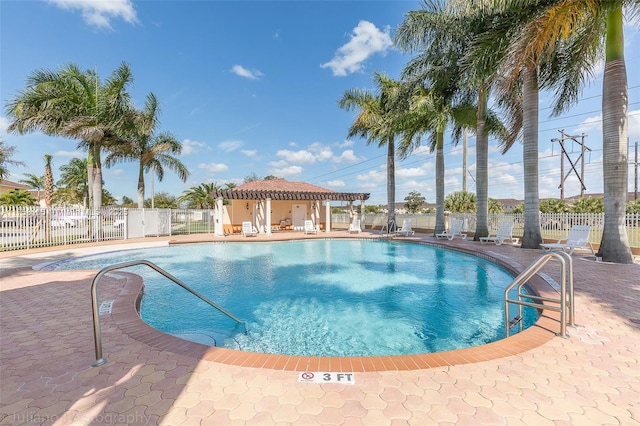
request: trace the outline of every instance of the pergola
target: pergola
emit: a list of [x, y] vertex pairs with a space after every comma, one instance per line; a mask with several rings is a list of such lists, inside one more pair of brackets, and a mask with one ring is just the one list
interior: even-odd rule
[[[246, 201], [246, 212], [242, 212], [241, 207], [238, 216], [241, 220], [248, 219], [263, 233], [270, 234], [273, 226], [272, 221], [272, 202], [286, 202], [278, 204], [288, 206], [288, 213], [291, 214], [295, 207], [302, 207], [306, 218], [306, 205], [311, 207], [310, 219], [317, 225], [321, 217], [320, 206], [323, 201], [325, 205], [325, 231], [330, 232], [331, 201], [348, 201], [351, 209], [354, 201], [360, 201], [362, 209], [365, 201], [369, 198], [370, 193], [351, 193], [337, 192], [303, 182], [292, 182], [281, 179], [251, 181], [236, 188], [216, 190], [212, 193], [212, 197], [216, 199], [216, 214], [214, 230], [216, 235], [224, 235], [224, 228], [225, 220], [223, 199], [230, 200], [230, 206], [238, 208]], [[253, 204], [253, 210], [249, 212], [249, 203]], [[293, 229], [298, 226], [294, 218]], [[227, 223], [233, 223], [233, 219], [229, 218]], [[278, 217], [278, 222], [284, 218]]]

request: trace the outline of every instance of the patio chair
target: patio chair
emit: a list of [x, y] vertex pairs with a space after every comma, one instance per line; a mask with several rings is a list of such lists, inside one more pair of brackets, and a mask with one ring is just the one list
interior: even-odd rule
[[497, 232], [486, 237], [481, 237], [480, 240], [482, 242], [493, 242], [497, 245], [502, 245], [505, 241], [513, 244], [517, 244], [520, 238], [514, 238], [512, 234], [514, 225], [514, 221], [502, 221], [499, 225]]
[[595, 256], [595, 252], [592, 245], [589, 240], [591, 226], [585, 225], [573, 225], [566, 239], [560, 239], [555, 243], [548, 243], [540, 244], [541, 248], [546, 251], [568, 251], [569, 255], [572, 255], [575, 249], [590, 249], [592, 254]]
[[242, 236], [246, 237], [249, 236], [256, 236], [257, 234], [257, 229], [253, 226], [251, 222], [247, 221], [246, 222], [242, 222]]
[[438, 238], [447, 238], [448, 240], [452, 240], [458, 236], [462, 239], [467, 239], [467, 234], [462, 232], [463, 225], [464, 223], [462, 219], [453, 219], [451, 222], [449, 232], [446, 231], [442, 233], [434, 235]]
[[317, 233], [317, 230], [315, 226], [311, 220], [305, 220], [304, 223], [304, 234], [315, 233], [313, 234]]
[[359, 233], [361, 232], [361, 228], [360, 219], [354, 218], [352, 222], [350, 224], [348, 230], [349, 233]]
[[401, 229], [396, 229], [395, 233], [396, 235], [400, 235], [409, 236], [409, 234], [413, 235], [416, 233], [415, 232], [412, 228], [411, 223], [411, 219], [404, 219], [402, 225]]

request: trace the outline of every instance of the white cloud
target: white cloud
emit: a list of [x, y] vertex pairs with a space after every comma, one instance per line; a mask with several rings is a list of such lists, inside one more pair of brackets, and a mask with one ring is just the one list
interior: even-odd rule
[[408, 168], [402, 168], [396, 169], [396, 177], [400, 178], [421, 177], [433, 172], [434, 169], [432, 163], [428, 162], [423, 165], [418, 167]]
[[296, 164], [312, 164], [316, 162], [316, 157], [313, 153], [306, 150], [293, 151], [287, 150], [277, 150], [277, 156], [282, 158], [291, 163]]
[[10, 120], [3, 116], [0, 116], [0, 134], [4, 135], [5, 134], [7, 133], [8, 126], [11, 124]]
[[362, 70], [364, 62], [372, 55], [376, 53], [384, 53], [392, 47], [393, 43], [390, 36], [390, 27], [385, 27], [383, 32], [370, 22], [362, 20], [358, 24], [353, 30], [349, 41], [338, 49], [331, 61], [321, 65], [321, 68], [330, 68], [335, 76], [344, 76]]
[[242, 146], [244, 142], [238, 141], [225, 141], [218, 144], [218, 148], [219, 148], [225, 152], [231, 152], [236, 150]]
[[110, 171], [110, 174], [114, 176], [117, 176], [125, 174], [125, 171], [122, 169], [114, 169]]
[[226, 172], [229, 168], [227, 165], [219, 163], [199, 163], [198, 168], [207, 170], [208, 171], [213, 173], [217, 173]]
[[285, 160], [280, 160], [278, 161], [272, 161], [267, 164], [270, 166], [276, 168], [283, 168], [288, 166], [290, 164]]
[[303, 168], [299, 166], [289, 166], [284, 168], [276, 169], [271, 169], [270, 173], [276, 176], [285, 177], [297, 176], [301, 174], [303, 170]]
[[631, 144], [635, 142], [640, 140], [640, 110], [634, 110], [628, 112], [628, 136]]
[[240, 152], [248, 157], [255, 157], [257, 154], [257, 150], [241, 150]]
[[306, 165], [313, 164], [317, 162], [321, 162], [346, 163], [359, 161], [361, 159], [356, 156], [352, 150], [346, 150], [337, 156], [332, 151], [331, 147], [318, 142], [313, 143], [306, 149], [294, 151], [290, 150], [279, 150], [276, 155], [286, 161], [293, 164], [301, 164]]
[[74, 158], [82, 158], [86, 156], [87, 155], [78, 151], [69, 151], [59, 150], [61, 151], [56, 151], [53, 155], [55, 156], [53, 157]]
[[184, 139], [182, 142], [182, 155], [189, 155], [193, 153], [198, 152], [200, 148], [203, 148], [207, 146], [203, 143], [199, 142], [188, 139]]
[[101, 29], [113, 30], [111, 23], [112, 19], [120, 18], [133, 25], [138, 22], [137, 16], [131, 0], [112, 0], [106, 1], [84, 0], [49, 0], [50, 2], [62, 9], [73, 11], [80, 10], [83, 18], [86, 23]]
[[351, 147], [355, 145], [355, 142], [352, 140], [345, 140], [344, 142], [340, 143], [336, 143], [336, 146], [340, 148], [346, 148]]
[[263, 76], [263, 73], [258, 70], [251, 70], [247, 69], [240, 65], [234, 65], [231, 69], [230, 71], [235, 74], [241, 77], [243, 77], [252, 80], [256, 80], [262, 76]]
[[581, 133], [590, 134], [588, 133], [601, 132], [602, 130], [602, 116], [600, 113], [599, 115], [587, 118], [573, 131], [573, 135], [580, 135]]
[[326, 186], [331, 187], [345, 187], [346, 185], [346, 183], [342, 180], [332, 180], [334, 181], [330, 181], [326, 182]]
[[336, 163], [349, 163], [359, 161], [359, 157], [356, 156], [353, 150], [344, 150], [341, 155], [333, 157], [332, 161]]
[[386, 174], [386, 167], [381, 170], [377, 171], [370, 171], [365, 174], [357, 175], [356, 178], [358, 181], [367, 182], [377, 183], [381, 182], [385, 182], [387, 177]]

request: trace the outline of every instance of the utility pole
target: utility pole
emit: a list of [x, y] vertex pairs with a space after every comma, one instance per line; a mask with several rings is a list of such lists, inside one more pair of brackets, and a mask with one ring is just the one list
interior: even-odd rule
[[634, 200], [637, 201], [638, 199], [638, 163], [639, 165], [638, 156], [638, 143], [636, 140], [635, 145], [635, 164], [634, 162], [635, 170], [635, 177], [634, 196]]
[[[585, 163], [585, 154], [587, 150], [591, 152], [591, 149], [585, 145], [584, 141], [586, 136], [583, 132], [581, 136], [573, 136], [565, 134], [564, 129], [558, 131], [561, 133], [561, 138], [557, 138], [551, 139], [551, 142], [558, 142], [560, 146], [561, 152], [560, 172], [561, 180], [559, 187], [561, 200], [564, 200], [565, 196], [564, 190], [565, 188], [565, 181], [573, 171], [580, 181], [581, 187], [580, 194], [583, 198], [586, 187], [584, 183]], [[581, 169], [579, 174], [578, 172], [575, 163], [570, 156], [568, 151], [566, 150], [565, 143], [566, 140], [570, 140], [575, 143], [579, 144], [581, 148], [580, 154], [576, 160], [581, 162]], [[564, 167], [564, 162], [565, 156], [570, 164], [570, 169], [565, 176]], [[580, 137], [581, 141], [578, 141], [578, 137]]]

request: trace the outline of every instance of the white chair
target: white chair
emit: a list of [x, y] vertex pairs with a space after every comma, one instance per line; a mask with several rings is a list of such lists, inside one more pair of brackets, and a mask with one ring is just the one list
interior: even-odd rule
[[396, 229], [395, 233], [396, 235], [400, 235], [404, 234], [405, 236], [409, 236], [409, 234], [413, 235], [416, 233], [415, 232], [412, 228], [411, 223], [411, 219], [404, 219], [402, 225], [401, 229]]
[[448, 240], [452, 240], [458, 236], [462, 239], [467, 239], [467, 234], [462, 232], [463, 225], [464, 223], [462, 219], [453, 219], [451, 222], [449, 232], [446, 231], [442, 233], [434, 235], [438, 238], [447, 238]]
[[352, 222], [350, 224], [348, 230], [349, 233], [360, 233], [361, 231], [360, 219], [354, 218]]
[[247, 221], [246, 222], [242, 222], [242, 236], [246, 237], [249, 236], [256, 236], [257, 234], [257, 229], [253, 226], [251, 222]]
[[315, 226], [311, 220], [305, 220], [304, 223], [304, 234], [315, 233], [313, 234], [317, 233], [317, 230]]
[[593, 247], [589, 240], [591, 226], [583, 225], [574, 225], [570, 230], [566, 239], [560, 239], [555, 243], [550, 243], [540, 244], [543, 250], [548, 251], [557, 251], [561, 250], [564, 251], [568, 250], [569, 255], [572, 255], [575, 249], [590, 249], [592, 254], [596, 255]]
[[513, 231], [514, 223], [513, 221], [502, 221], [499, 225], [497, 232], [486, 237], [480, 237], [480, 242], [493, 242], [497, 245], [501, 245], [505, 242], [509, 242], [513, 244], [518, 244], [519, 239], [512, 236]]

